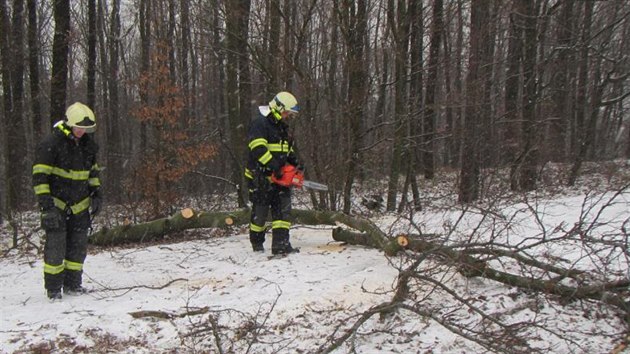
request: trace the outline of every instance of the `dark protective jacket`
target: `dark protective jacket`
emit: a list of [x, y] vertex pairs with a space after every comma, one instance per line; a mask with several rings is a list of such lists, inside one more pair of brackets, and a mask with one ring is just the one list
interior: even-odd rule
[[263, 106], [259, 108], [261, 113], [250, 125], [248, 136], [248, 160], [245, 175], [250, 182], [250, 190], [252, 182], [261, 180], [261, 177], [268, 177], [274, 172], [276, 172], [287, 163], [298, 166], [299, 162], [294, 147], [293, 140], [289, 137], [288, 126], [284, 121], [276, 119], [273, 114], [269, 111], [268, 107]]
[[79, 140], [73, 135], [71, 129], [61, 120], [55, 124], [52, 134], [47, 137], [38, 145], [32, 173], [32, 180], [35, 193], [38, 197], [40, 208], [46, 210], [55, 207], [65, 211], [68, 215], [73, 214], [80, 214], [89, 210], [90, 203], [90, 196], [98, 191], [100, 186], [99, 173], [99, 168], [96, 162], [96, 155], [99, 147], [89, 134], [85, 134]]

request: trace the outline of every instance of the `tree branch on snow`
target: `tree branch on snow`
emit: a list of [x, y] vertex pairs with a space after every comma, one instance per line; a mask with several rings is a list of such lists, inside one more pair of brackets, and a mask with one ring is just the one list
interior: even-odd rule
[[[576, 346], [580, 346], [575, 337], [541, 324], [535, 319], [513, 323], [514, 312], [526, 311], [539, 312], [537, 299], [503, 312], [489, 313], [444, 281], [451, 266], [466, 277], [479, 277], [489, 279], [522, 289], [524, 294], [539, 293], [559, 296], [561, 305], [585, 300], [588, 308], [592, 301], [612, 305], [627, 314], [625, 321], [630, 325], [630, 303], [624, 300], [629, 296], [630, 279], [617, 277], [607, 267], [615, 258], [628, 253], [627, 249], [621, 250], [628, 238], [625, 226], [629, 220], [620, 220], [619, 233], [606, 233], [599, 230], [604, 227], [617, 227], [604, 219], [604, 211], [619, 202], [620, 190], [611, 195], [595, 197], [588, 196], [584, 199], [579, 219], [570, 230], [565, 230], [562, 225], [547, 229], [544, 210], [530, 201], [525, 201], [525, 209], [516, 210], [512, 216], [503, 216], [501, 210], [485, 210], [493, 214], [493, 219], [503, 220], [503, 225], [494, 221], [485, 226], [485, 217], [466, 234], [461, 235], [466, 241], [459, 243], [453, 242], [460, 218], [447, 236], [400, 235], [396, 237], [386, 237], [380, 242], [374, 242], [374, 235], [338, 228], [333, 231], [333, 239], [346, 243], [381, 248], [388, 254], [399, 254], [411, 260], [411, 265], [400, 270], [394, 296], [388, 306], [382, 308], [381, 319], [385, 319], [392, 311], [404, 309], [435, 321], [455, 334], [472, 341], [493, 352], [516, 353], [547, 352], [547, 348], [530, 348], [528, 343], [534, 340], [532, 330], [544, 331]], [[575, 268], [576, 262], [548, 253], [540, 254], [540, 250], [562, 243], [571, 243], [591, 251], [583, 257], [592, 257], [605, 266], [594, 272]], [[509, 230], [523, 212], [530, 213], [541, 232], [538, 237], [528, 237], [515, 246], [498, 242], [502, 231]], [[372, 308], [361, 315], [351, 328], [347, 329], [341, 337], [336, 337], [338, 329], [331, 336], [325, 349], [332, 352], [355, 334], [374, 313]], [[430, 300], [437, 290], [441, 299], [445, 294], [455, 300], [452, 312], [442, 305], [428, 309], [425, 300]], [[437, 265], [433, 275], [426, 267], [419, 266], [426, 261], [434, 261]], [[479, 319], [460, 320], [473, 312]], [[558, 261], [573, 264], [569, 268], [558, 265]], [[516, 274], [509, 270], [509, 264], [516, 264]], [[616, 257], [610, 249], [617, 249]], [[432, 290], [424, 290], [428, 284]], [[484, 304], [490, 300], [483, 298]]]
[[102, 289], [98, 290], [99, 292], [108, 291], [117, 291], [126, 290], [121, 294], [113, 296], [108, 295], [107, 298], [115, 297], [119, 297], [123, 296], [133, 290], [138, 289], [145, 288], [143, 289], [158, 290], [163, 289], [171, 285], [176, 282], [181, 281], [188, 281], [188, 279], [182, 278], [178, 278], [172, 280], [165, 284], [160, 286], [156, 286], [140, 285], [125, 287], [115, 288], [111, 288], [105, 287]]
[[211, 310], [207, 311], [207, 318], [202, 318], [197, 322], [190, 322], [191, 331], [183, 335], [183, 341], [192, 341], [193, 343], [188, 345], [192, 351], [204, 351], [208, 349], [208, 345], [212, 345], [219, 353], [248, 353], [257, 352], [260, 344], [268, 347], [275, 344], [279, 347], [274, 349], [275, 353], [287, 345], [285, 338], [273, 343], [265, 341], [263, 337], [271, 332], [268, 323], [282, 293], [281, 288], [276, 284], [269, 281], [269, 285], [275, 285], [277, 295], [273, 301], [268, 303], [261, 303], [255, 313], [249, 314], [240, 310], [232, 309]]
[[[561, 296], [567, 300], [591, 299], [608, 303], [624, 311], [630, 311], [620, 292], [625, 291], [630, 284], [629, 279], [621, 279], [609, 282], [599, 282], [588, 285], [581, 285], [574, 287], [561, 284], [561, 280], [565, 277], [575, 278], [585, 273], [580, 271], [561, 268], [530, 259], [516, 253], [492, 249], [490, 244], [483, 248], [470, 248], [466, 245], [445, 246], [418, 238], [411, 238], [407, 236], [406, 246], [394, 241], [387, 243], [389, 255], [396, 249], [411, 251], [417, 253], [427, 253], [440, 258], [447, 264], [454, 265], [463, 276], [470, 277], [479, 276], [513, 286]], [[491, 268], [488, 264], [488, 260], [474, 257], [480, 255], [491, 255], [494, 259], [500, 256], [513, 258], [520, 261], [526, 261], [525, 264], [556, 273], [559, 277], [549, 280], [538, 279], [531, 277], [525, 277]], [[333, 233], [333, 238], [338, 241], [374, 247], [373, 238], [363, 234], [337, 228]]]
[[135, 318], [139, 318], [150, 317], [162, 319], [169, 319], [180, 318], [205, 314], [210, 310], [207, 306], [202, 308], [195, 309], [179, 313], [175, 313], [166, 311], [154, 310], [146, 310], [131, 312], [128, 314]]

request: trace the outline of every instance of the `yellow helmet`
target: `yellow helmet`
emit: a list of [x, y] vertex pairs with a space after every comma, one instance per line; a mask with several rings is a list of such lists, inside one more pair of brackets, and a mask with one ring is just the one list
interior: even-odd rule
[[291, 93], [283, 91], [277, 94], [271, 102], [269, 102], [269, 106], [271, 110], [276, 112], [281, 113], [285, 111], [289, 111], [294, 113], [298, 113], [299, 109], [297, 101], [295, 97]]
[[75, 127], [82, 128], [86, 130], [86, 132], [94, 132], [96, 128], [95, 116], [92, 110], [87, 106], [79, 102], [76, 102], [68, 107], [66, 111], [66, 116], [67, 120], [66, 124], [70, 127]]

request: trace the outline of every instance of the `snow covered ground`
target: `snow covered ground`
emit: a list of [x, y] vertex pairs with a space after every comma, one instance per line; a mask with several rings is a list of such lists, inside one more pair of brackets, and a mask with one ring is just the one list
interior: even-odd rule
[[[277, 343], [257, 346], [252, 352], [273, 352], [272, 348], [287, 347], [286, 352], [316, 346], [327, 333], [318, 331], [319, 321], [335, 322], [333, 318], [318, 315], [315, 323], [311, 313], [334, 314], [339, 308], [348, 311], [362, 311], [374, 304], [387, 300], [397, 272], [377, 250], [345, 246], [332, 242], [330, 229], [297, 228], [293, 232], [293, 244], [301, 247], [301, 253], [280, 259], [268, 259], [269, 254], [251, 253], [248, 237], [243, 234], [222, 238], [208, 239], [138, 248], [110, 250], [89, 255], [85, 265], [84, 284], [94, 292], [84, 296], [65, 296], [61, 302], [52, 303], [46, 298], [42, 283], [42, 260], [34, 257], [23, 258], [10, 256], [0, 260], [1, 311], [0, 336], [2, 351], [8, 353], [31, 350], [72, 351], [74, 347], [97, 348], [104, 344], [116, 351], [155, 353], [174, 348], [176, 352], [195, 348], [195, 338], [186, 337], [197, 328], [210, 326], [204, 320], [204, 315], [175, 317], [199, 308], [219, 316], [233, 317], [237, 323], [252, 318], [262, 323], [268, 314], [278, 333]], [[169, 314], [174, 318], [146, 317], [134, 318], [131, 314], [140, 311], [158, 311]], [[294, 322], [306, 322], [298, 327]]]
[[[85, 296], [65, 296], [62, 301], [51, 303], [44, 294], [41, 256], [32, 251], [17, 250], [7, 251], [8, 239], [4, 225], [0, 264], [0, 353], [113, 353], [230, 353], [316, 353], [329, 346], [331, 333], [338, 338], [372, 307], [391, 301], [399, 270], [407, 262], [403, 256], [387, 258], [378, 250], [333, 242], [330, 227], [311, 227], [296, 225], [292, 230], [292, 244], [301, 248], [301, 253], [278, 259], [269, 259], [269, 250], [264, 254], [251, 252], [245, 228], [235, 228], [230, 235], [217, 236], [210, 230], [194, 230], [195, 235], [184, 242], [170, 241], [148, 245], [92, 249], [85, 264], [84, 285], [93, 291]], [[529, 344], [554, 353], [609, 353], [628, 334], [617, 312], [590, 302], [564, 304], [483, 278], [465, 278], [454, 272], [443, 274], [443, 282], [483, 310], [500, 318], [511, 315], [511, 321], [536, 321], [546, 327], [533, 335], [538, 340]], [[461, 210], [427, 208], [413, 217], [413, 222], [427, 232], [450, 233], [452, 237], [470, 235], [471, 230], [484, 228], [480, 235], [503, 229], [507, 216], [511, 216], [509, 230], [501, 235], [500, 241], [522, 245], [564, 233], [588, 209], [590, 216], [586, 219], [601, 218], [593, 226], [591, 237], [618, 238], [630, 215], [630, 193], [619, 195], [602, 211], [601, 206], [611, 201], [612, 193], [586, 197], [582, 194], [495, 207], [498, 212], [491, 219], [470, 211], [461, 219]], [[434, 321], [401, 311], [383, 320], [374, 315], [361, 326], [352, 338], [336, 349], [333, 353], [485, 353], [480, 346], [453, 333]], [[566, 267], [585, 269], [599, 267], [613, 278], [628, 274], [628, 257], [618, 250], [612, 258], [610, 253], [586, 252], [575, 243], [563, 242], [550, 249], [547, 244], [531, 249], [546, 260], [555, 259]], [[437, 289], [431, 287], [423, 301], [427, 309], [448, 310], [466, 321], [467, 312]], [[393, 215], [383, 215], [375, 220], [381, 228], [392, 234], [417, 231], [409, 220]], [[603, 258], [614, 262], [602, 265]], [[265, 245], [270, 249], [270, 236]], [[531, 213], [533, 205], [539, 213]], [[511, 265], [495, 263], [495, 267]]]

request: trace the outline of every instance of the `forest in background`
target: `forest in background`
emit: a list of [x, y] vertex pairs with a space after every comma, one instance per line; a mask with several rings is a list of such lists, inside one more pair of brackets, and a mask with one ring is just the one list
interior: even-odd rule
[[265, 104], [280, 90], [289, 90], [298, 98], [302, 113], [291, 123], [299, 152], [307, 168], [307, 178], [328, 184], [330, 192], [310, 192], [314, 207], [352, 213], [353, 188], [368, 181], [387, 181], [384, 200], [387, 211], [421, 207], [418, 184], [434, 179], [439, 168], [458, 171], [457, 195], [462, 204], [482, 198], [488, 175], [498, 175], [512, 191], [535, 191], [542, 168], [551, 162], [565, 163], [564, 184], [574, 184], [583, 162], [630, 158], [628, 106], [630, 65], [630, 3], [625, 0], [595, 1], [553, 0], [233, 0], [86, 0], [74, 1], [0, 0], [2, 85], [0, 183], [2, 217], [10, 220], [15, 212], [35, 207], [30, 178], [35, 145], [75, 100], [92, 106], [99, 126], [95, 136], [101, 148], [99, 158], [107, 203], [131, 206], [146, 211], [146, 219], [167, 215], [181, 199], [212, 193], [237, 193], [239, 206], [246, 203], [243, 175], [248, 122], [257, 114], [257, 106]]

